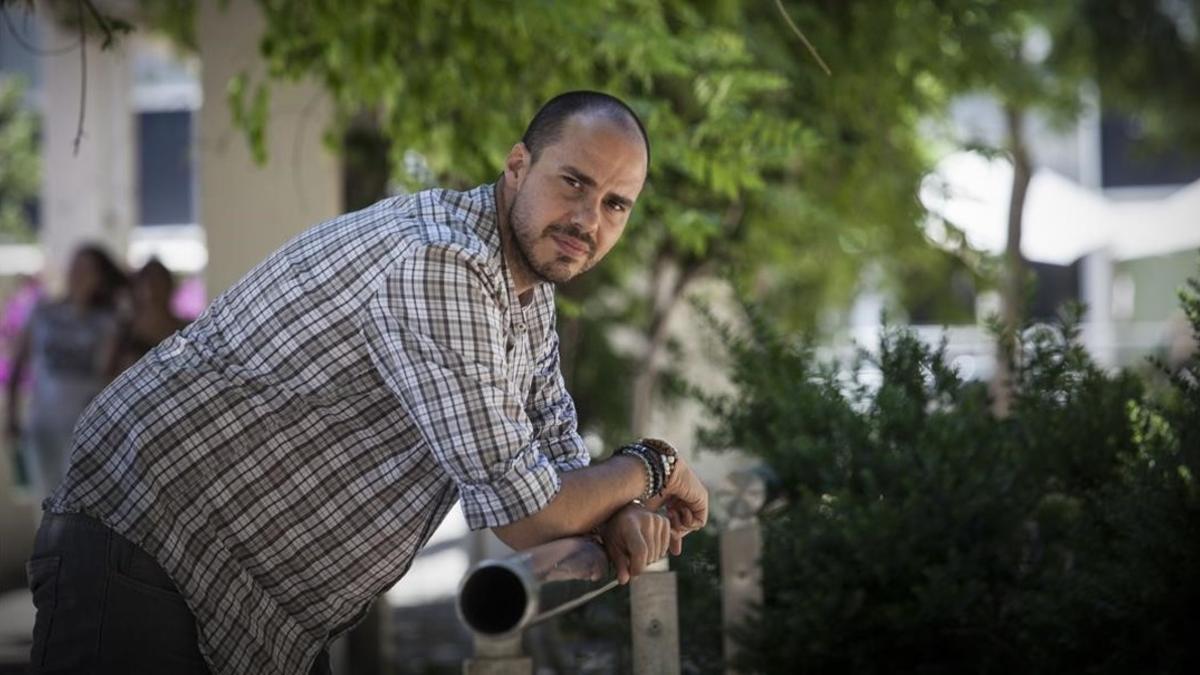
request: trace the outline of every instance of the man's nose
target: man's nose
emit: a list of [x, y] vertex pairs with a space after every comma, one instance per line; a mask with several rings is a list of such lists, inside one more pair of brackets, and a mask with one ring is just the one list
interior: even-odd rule
[[581, 202], [575, 214], [575, 225], [584, 233], [590, 235], [594, 234], [598, 228], [600, 218], [599, 207], [600, 205], [598, 201], [586, 200]]

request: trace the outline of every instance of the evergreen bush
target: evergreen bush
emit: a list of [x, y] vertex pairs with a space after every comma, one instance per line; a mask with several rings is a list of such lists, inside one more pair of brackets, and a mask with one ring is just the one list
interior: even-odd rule
[[[761, 459], [779, 475], [784, 506], [764, 516], [764, 602], [753, 621], [738, 631], [743, 672], [788, 673], [1194, 672], [1200, 626], [1200, 359], [1167, 373], [1168, 387], [1157, 391], [1131, 372], [1108, 373], [1093, 362], [1078, 342], [1078, 309], [1066, 311], [1056, 325], [1027, 328], [1017, 356], [1015, 405], [1007, 419], [992, 416], [985, 385], [963, 380], [948, 363], [943, 347], [928, 347], [905, 329], [887, 328], [877, 353], [861, 353], [848, 369], [821, 363], [811, 348], [786, 339], [751, 308], [746, 332], [717, 327], [728, 353], [735, 394], [703, 397], [715, 420], [702, 437], [709, 448], [737, 448]], [[681, 583], [698, 591], [680, 595], [684, 643], [695, 630], [711, 642], [713, 616], [699, 618], [688, 603], [712, 606], [712, 592], [690, 570], [710, 569], [714, 548], [706, 545], [679, 566]], [[1200, 282], [1181, 296], [1195, 332], [1200, 337]]]

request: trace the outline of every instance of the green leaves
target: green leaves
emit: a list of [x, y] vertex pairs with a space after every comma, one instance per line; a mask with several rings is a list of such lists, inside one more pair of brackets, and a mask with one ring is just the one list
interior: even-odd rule
[[[1157, 672], [1187, 672], [1200, 592], [1194, 569], [1200, 558], [1200, 490], [1196, 483], [1200, 354], [1171, 371], [1172, 389], [1151, 394], [1132, 373], [1109, 373], [1097, 367], [1078, 343], [1080, 310], [1070, 307], [1056, 324], [1026, 329], [1015, 372], [1018, 385], [1012, 414], [1003, 420], [992, 417], [984, 384], [961, 380], [943, 353], [904, 329], [886, 329], [878, 350], [837, 365], [825, 364], [759, 307], [749, 305], [744, 330], [718, 325], [736, 393], [703, 397], [713, 421], [703, 440], [712, 449], [736, 448], [767, 463], [781, 479], [786, 506], [765, 516], [765, 601], [757, 617], [739, 633], [744, 649], [740, 670], [792, 674], [797, 663], [814, 672], [1135, 672], [1152, 663]], [[1200, 333], [1200, 281], [1183, 298]]]
[[23, 103], [24, 83], [18, 79], [0, 79], [0, 241], [30, 241], [33, 237], [28, 220], [26, 209], [37, 195], [40, 183], [40, 163], [35, 141], [37, 130], [37, 116], [25, 108]]
[[[229, 81], [227, 88], [227, 100], [231, 110], [234, 123], [244, 130], [252, 156], [259, 165], [264, 164], [268, 159], [265, 140], [266, 129], [269, 119], [269, 104], [270, 92], [269, 85], [263, 82], [256, 83], [253, 87], [253, 94], [249, 94], [248, 75], [244, 71]], [[251, 100], [247, 101], [248, 94]]]
[[[1085, 68], [1081, 55], [1097, 46], [1091, 36], [1112, 34], [1120, 20], [1104, 16], [1097, 2], [1041, 3], [1028, 0], [783, 1], [783, 10], [830, 65], [833, 77], [820, 68], [774, 2], [643, 0], [469, 2], [465, 0], [258, 0], [267, 21], [260, 52], [268, 64], [269, 80], [254, 83], [241, 76], [230, 83], [229, 102], [257, 160], [264, 161], [269, 92], [275, 81], [311, 78], [328, 93], [337, 118], [329, 137], [342, 140], [351, 126], [372, 126], [387, 143], [392, 183], [414, 190], [433, 184], [462, 187], [496, 179], [506, 154], [542, 101], [567, 90], [595, 87], [622, 97], [643, 117], [653, 146], [651, 174], [623, 240], [602, 266], [570, 290], [573, 316], [644, 334], [689, 291], [692, 280], [716, 273], [755, 295], [754, 299], [792, 328], [836, 327], [865, 270], [872, 269], [880, 285], [898, 288], [892, 303], [933, 311], [935, 321], [971, 319], [971, 307], [952, 306], [950, 288], [987, 280], [987, 259], [967, 250], [933, 253], [921, 226], [926, 214], [916, 194], [938, 155], [928, 133], [946, 115], [951, 98], [966, 92], [992, 92], [1002, 99], [1072, 114]], [[1138, 20], [1138, 35], [1159, 36], [1176, 54], [1189, 55], [1156, 19], [1159, 4], [1121, 0], [1122, 12]], [[1161, 55], [1149, 61], [1105, 56], [1114, 73], [1145, 72], [1148, 62], [1167, 74]], [[1021, 54], [1035, 28], [1052, 36], [1051, 52], [1030, 60]], [[601, 381], [598, 391], [575, 389], [578, 397], [609, 397], [614, 388]], [[662, 270], [684, 270], [686, 282], [673, 288]], [[637, 350], [615, 351], [613, 359], [637, 360]], [[1191, 100], [1174, 86], [1160, 88], [1179, 101]], [[632, 277], [647, 277], [662, 288], [635, 286]], [[1133, 38], [1118, 36], [1123, 49], [1133, 50]], [[423, 171], [409, 174], [415, 156]]]

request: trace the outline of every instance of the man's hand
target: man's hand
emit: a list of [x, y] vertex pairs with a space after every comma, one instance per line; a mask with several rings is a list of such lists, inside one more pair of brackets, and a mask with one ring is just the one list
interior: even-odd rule
[[629, 504], [621, 509], [600, 527], [600, 533], [609, 557], [615, 567], [619, 584], [626, 584], [634, 576], [641, 574], [647, 566], [665, 556], [671, 541], [671, 528], [668, 519], [637, 504]]
[[664, 506], [671, 526], [670, 550], [673, 555], [680, 555], [682, 548], [682, 537], [691, 532], [705, 526], [708, 516], [708, 492], [688, 464], [681, 457], [676, 460], [674, 469], [661, 496], [648, 502], [645, 507], [655, 511]]

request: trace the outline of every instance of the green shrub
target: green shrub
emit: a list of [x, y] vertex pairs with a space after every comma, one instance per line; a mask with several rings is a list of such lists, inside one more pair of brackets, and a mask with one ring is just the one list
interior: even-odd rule
[[[741, 449], [764, 460], [779, 476], [785, 506], [765, 517], [764, 600], [755, 620], [737, 632], [744, 651], [739, 666], [747, 672], [840, 673], [1182, 672], [1197, 662], [1200, 604], [1200, 366], [1195, 358], [1171, 374], [1168, 391], [1150, 393], [1134, 373], [1106, 373], [1092, 362], [1076, 340], [1078, 311], [1067, 312], [1059, 324], [1028, 329], [1016, 368], [1016, 395], [1010, 417], [998, 420], [990, 412], [986, 386], [959, 378], [940, 348], [930, 348], [904, 329], [887, 329], [877, 354], [861, 354], [848, 371], [818, 361], [812, 350], [782, 337], [752, 311], [745, 336], [721, 329], [736, 394], [705, 398], [715, 421], [704, 437], [707, 447]], [[1193, 281], [1183, 304], [1200, 334], [1200, 285]], [[680, 604], [686, 635], [692, 597], [684, 595]]]

